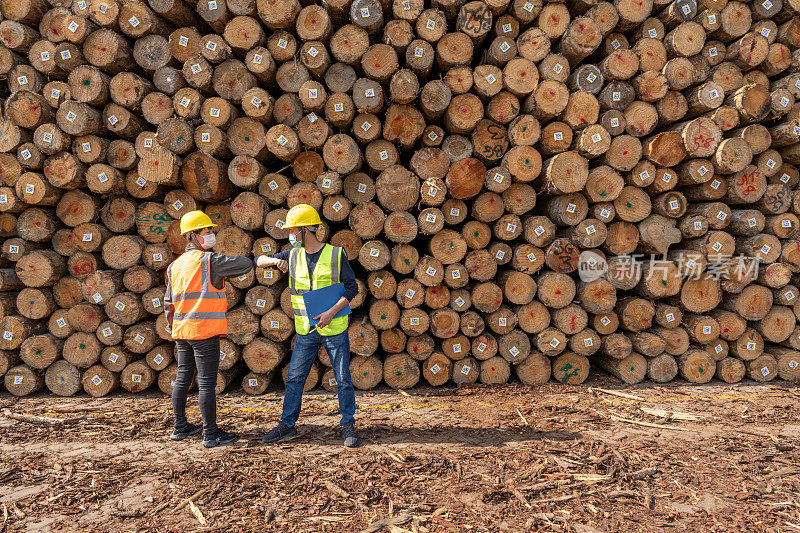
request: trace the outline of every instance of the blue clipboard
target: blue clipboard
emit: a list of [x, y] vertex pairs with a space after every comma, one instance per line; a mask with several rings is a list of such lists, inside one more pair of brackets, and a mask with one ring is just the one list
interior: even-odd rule
[[[306, 292], [302, 296], [309, 319], [311, 325], [315, 325], [319, 322], [313, 318], [326, 311], [336, 304], [344, 294], [344, 283], [338, 283], [330, 286]], [[337, 313], [334, 318], [340, 317], [353, 313], [348, 305], [347, 305]]]

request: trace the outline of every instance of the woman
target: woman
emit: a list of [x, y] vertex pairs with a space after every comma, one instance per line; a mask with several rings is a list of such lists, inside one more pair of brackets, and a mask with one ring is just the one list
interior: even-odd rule
[[[241, 275], [254, 267], [254, 261], [244, 256], [229, 256], [210, 252], [216, 241], [212, 228], [216, 226], [203, 211], [192, 211], [183, 216], [180, 223], [181, 235], [185, 235], [188, 242], [186, 249], [168, 268], [164, 304], [166, 317], [177, 346], [178, 370], [172, 393], [174, 427], [171, 439], [182, 440], [203, 430], [203, 446], [209, 448], [233, 442], [238, 438], [236, 434], [222, 430], [216, 424], [216, 395], [215, 390], [219, 365], [220, 338], [227, 334], [225, 277]], [[203, 426], [187, 422], [185, 413], [188, 390], [197, 369], [199, 392], [199, 402]]]

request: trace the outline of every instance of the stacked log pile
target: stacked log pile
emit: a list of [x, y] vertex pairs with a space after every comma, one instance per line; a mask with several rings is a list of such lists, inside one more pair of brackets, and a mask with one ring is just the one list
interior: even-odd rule
[[[5, 79], [0, 124], [0, 315], [0, 375], [8, 392], [24, 396], [46, 387], [55, 394], [137, 392], [155, 385], [168, 394], [176, 373], [175, 352], [163, 314], [164, 271], [187, 243], [178, 233], [181, 214], [203, 208], [220, 226], [215, 251], [250, 256], [277, 251], [286, 245], [285, 214], [289, 207], [308, 202], [323, 215], [320, 238], [345, 249], [360, 278], [350, 333], [355, 387], [496, 383], [509, 381], [581, 383], [595, 367], [631, 383], [681, 378], [694, 382], [800, 378], [800, 237], [800, 103], [800, 0], [571, 0], [567, 3], [536, 0], [330, 0], [321, 5], [282, 0], [0, 0], [0, 75]], [[260, 394], [285, 371], [294, 329], [285, 275], [275, 269], [258, 269], [228, 281], [230, 337], [221, 343], [218, 391], [239, 383], [247, 393]], [[306, 385], [335, 391], [336, 382], [323, 348]]]

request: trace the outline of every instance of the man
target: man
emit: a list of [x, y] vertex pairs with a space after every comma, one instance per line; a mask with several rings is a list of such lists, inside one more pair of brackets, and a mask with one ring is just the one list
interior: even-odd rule
[[[177, 346], [178, 370], [172, 393], [174, 427], [171, 439], [182, 440], [203, 430], [202, 445], [208, 448], [230, 443], [238, 439], [237, 435], [220, 429], [216, 422], [216, 397], [215, 390], [219, 365], [220, 337], [227, 335], [225, 276], [241, 275], [253, 268], [254, 261], [244, 256], [229, 256], [210, 252], [216, 241], [212, 228], [216, 226], [203, 211], [192, 211], [182, 216], [180, 224], [181, 234], [186, 236], [188, 244], [184, 252], [168, 267], [164, 303], [166, 317]], [[198, 377], [199, 403], [203, 422], [202, 426], [188, 422], [185, 413], [188, 390], [192, 382], [196, 367]]]
[[[349, 316], [332, 318], [357, 295], [358, 290], [354, 274], [342, 248], [320, 242], [316, 236], [321, 220], [316, 210], [310, 205], [300, 204], [290, 209], [287, 214], [285, 227], [290, 231], [289, 238], [292, 248], [283, 252], [257, 258], [256, 265], [263, 267], [274, 266], [285, 272], [288, 268], [292, 306], [294, 310], [296, 335], [286, 382], [282, 416], [277, 426], [262, 438], [262, 442], [267, 443], [289, 440], [297, 436], [296, 424], [301, 408], [303, 388], [320, 346], [325, 346], [331, 361], [336, 381], [341, 418], [342, 436], [346, 447], [355, 447], [361, 444], [354, 427], [355, 397], [349, 368], [350, 354], [348, 330]], [[312, 318], [319, 321], [313, 328], [306, 313], [302, 293], [332, 285], [340, 282], [344, 283], [344, 296], [328, 310]]]

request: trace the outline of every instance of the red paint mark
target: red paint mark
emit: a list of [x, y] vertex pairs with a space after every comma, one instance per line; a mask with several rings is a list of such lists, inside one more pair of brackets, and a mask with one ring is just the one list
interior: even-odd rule
[[553, 91], [549, 91], [550, 96], [555, 96], [555, 92]]
[[704, 295], [703, 291], [700, 291], [700, 296], [703, 297]]
[[560, 295], [562, 292], [560, 290], [556, 290], [555, 293], [556, 295]]
[[524, 71], [520, 73], [520, 77], [524, 78], [526, 76], [526, 72]]
[[489, 203], [494, 203], [494, 197], [490, 197], [489, 201], [491, 202]]
[[628, 150], [624, 150], [623, 153], [623, 155], [627, 155], [628, 154]]
[[723, 332], [726, 333], [728, 333], [730, 331], [729, 328], [724, 328]]
[[121, 153], [121, 155], [123, 158], [127, 156], [127, 150], [123, 150]]
[[376, 63], [375, 66], [375, 68], [380, 68], [380, 64], [378, 63]]
[[38, 221], [34, 223], [35, 226], [40, 227], [41, 227], [41, 222], [38, 222]]
[[558, 19], [555, 14], [551, 15], [551, 20], [554, 22], [558, 22]]
[[459, 83], [464, 81], [463, 80], [462, 78], [458, 78], [458, 81]]

